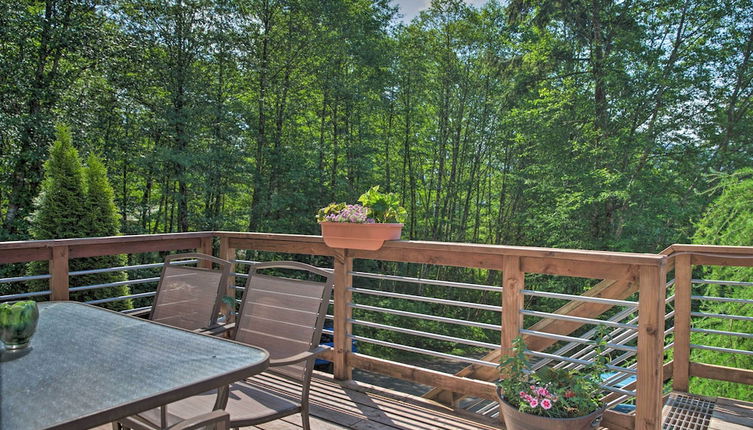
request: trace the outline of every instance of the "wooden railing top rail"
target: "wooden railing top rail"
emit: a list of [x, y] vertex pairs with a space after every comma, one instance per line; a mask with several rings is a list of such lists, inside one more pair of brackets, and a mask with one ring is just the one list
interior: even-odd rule
[[214, 233], [210, 231], [204, 232], [192, 232], [174, 233], [112, 236], [102, 237], [78, 238], [43, 240], [36, 240], [14, 241], [0, 242], [0, 250], [13, 249], [21, 249], [42, 248], [58, 246], [70, 246], [115, 243], [138, 242], [190, 238], [212, 237]]
[[[376, 251], [351, 251], [354, 258], [374, 258], [393, 253], [398, 250], [411, 251], [449, 251], [461, 253], [487, 254], [545, 258], [607, 263], [647, 265], [662, 265], [667, 257], [666, 255], [645, 253], [633, 253], [568, 249], [479, 244], [448, 242], [420, 241], [387, 241], [381, 249]], [[321, 255], [334, 255], [333, 250], [324, 244], [321, 236], [285, 234], [233, 232], [219, 231], [214, 233], [219, 236], [263, 242], [270, 244], [275, 242], [284, 243], [295, 242], [310, 245], [322, 245]]]
[[214, 232], [187, 232], [180, 233], [116, 236], [89, 238], [81, 238], [0, 242], [0, 264], [46, 260], [52, 259], [52, 250], [56, 248], [68, 248], [68, 258], [77, 258], [107, 255], [122, 254], [179, 249], [190, 249], [197, 248], [203, 240], [210, 240], [214, 236]]
[[669, 247], [674, 253], [683, 252], [702, 253], [725, 254], [732, 254], [753, 256], [753, 247], [749, 246], [737, 246], [715, 245], [678, 244], [674, 244]]

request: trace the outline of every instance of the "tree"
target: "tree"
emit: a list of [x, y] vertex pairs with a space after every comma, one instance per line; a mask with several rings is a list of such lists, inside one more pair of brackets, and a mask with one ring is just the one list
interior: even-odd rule
[[85, 194], [84, 181], [84, 174], [78, 152], [73, 146], [70, 130], [64, 126], [56, 126], [56, 139], [50, 151], [50, 157], [44, 166], [45, 177], [42, 185], [38, 208], [33, 218], [31, 231], [33, 239], [41, 240], [48, 239], [62, 239], [80, 237], [86, 229], [85, 222], [87, 215], [83, 202], [83, 198]]
[[0, 210], [3, 216], [0, 237], [25, 238], [28, 227], [27, 220], [33, 209], [33, 198], [38, 194], [42, 176], [42, 169], [53, 134], [54, 112], [65, 89], [74, 83], [85, 70], [93, 66], [103, 55], [103, 49], [108, 44], [102, 43], [103, 15], [98, 13], [99, 0], [12, 0], [0, 2], [0, 130], [0, 142], [13, 141], [13, 149], [2, 154], [8, 157], [9, 174], [0, 176], [3, 181], [0, 185], [7, 188], [7, 196]]
[[[114, 193], [107, 179], [105, 167], [95, 155], [89, 158], [87, 169], [83, 169], [78, 152], [73, 146], [70, 130], [65, 126], [59, 125], [56, 129], [56, 139], [50, 151], [50, 157], [44, 167], [44, 179], [38, 208], [31, 223], [33, 238], [40, 240], [114, 235], [118, 233], [118, 223], [113, 199]], [[69, 262], [69, 272], [124, 265], [121, 256], [104, 256], [90, 258], [74, 259]], [[79, 286], [92, 285], [126, 280], [125, 275], [120, 272], [108, 272], [104, 273], [70, 277]], [[90, 290], [79, 293], [71, 294], [74, 299], [83, 301], [128, 294], [127, 285], [118, 287]], [[47, 261], [36, 261], [29, 264], [28, 273], [32, 275], [48, 272]], [[48, 288], [47, 281], [32, 281], [28, 283], [29, 291], [41, 291]], [[105, 306], [117, 310], [131, 308], [130, 301], [121, 301]]]
[[[699, 223], [693, 242], [699, 244], [712, 245], [753, 246], [753, 169], [746, 169], [723, 178], [721, 184], [721, 193], [709, 207]], [[691, 391], [700, 394], [740, 399], [749, 401], [753, 400], [753, 392], [745, 385], [699, 378], [691, 381]], [[748, 355], [724, 353], [704, 350], [692, 350], [691, 361], [748, 369], [753, 368], [753, 357]], [[707, 345], [749, 351], [753, 351], [753, 340], [748, 337], [698, 333], [692, 333], [691, 342], [695, 344]], [[694, 323], [696, 327], [706, 329], [740, 333], [745, 335], [753, 333], [753, 321], [707, 318]], [[729, 286], [710, 284], [704, 287], [699, 287], [695, 293], [703, 296], [720, 297], [753, 300], [753, 288], [746, 286]], [[753, 268], [712, 266], [704, 270], [705, 279], [749, 282], [753, 281]], [[703, 312], [753, 317], [753, 308], [750, 304], [730, 302], [707, 302], [701, 302], [700, 308]]]
[[[114, 201], [114, 193], [107, 177], [107, 170], [99, 157], [91, 153], [88, 158], [85, 173], [86, 192], [83, 206], [86, 212], [84, 219], [84, 237], [116, 236], [119, 232], [119, 220]], [[130, 290], [125, 284], [111, 287], [89, 290], [72, 295], [73, 300], [83, 301], [128, 295]], [[77, 285], [94, 285], [127, 281], [126, 272], [118, 271], [101, 273], [77, 276], [74, 278]], [[90, 268], [108, 268], [124, 266], [127, 260], [125, 255], [107, 255], [82, 259], [81, 265]], [[116, 310], [131, 309], [131, 300], [114, 302], [106, 307]]]

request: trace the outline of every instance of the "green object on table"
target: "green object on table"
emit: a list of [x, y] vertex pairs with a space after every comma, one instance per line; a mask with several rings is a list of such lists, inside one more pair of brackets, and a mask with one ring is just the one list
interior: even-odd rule
[[25, 301], [6, 303], [0, 304], [0, 339], [5, 344], [5, 348], [9, 350], [17, 350], [25, 348], [29, 345], [30, 340], [36, 329], [39, 315], [36, 302], [31, 300]]

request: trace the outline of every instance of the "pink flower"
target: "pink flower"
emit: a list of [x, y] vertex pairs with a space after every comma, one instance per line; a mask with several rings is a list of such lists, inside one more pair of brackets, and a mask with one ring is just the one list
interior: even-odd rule
[[549, 399], [545, 399], [541, 401], [541, 407], [546, 410], [549, 410], [552, 406], [552, 404], [550, 400]]
[[520, 397], [524, 399], [528, 396], [524, 391], [520, 391], [519, 394]]
[[536, 393], [540, 396], [545, 397], [549, 397], [550, 393], [548, 391], [545, 387], [539, 387], [536, 391]]
[[[529, 403], [530, 407], [534, 408], [538, 406], [539, 405], [539, 401], [536, 399], [535, 398], [531, 398], [529, 401]], [[551, 405], [550, 406], [551, 408]]]

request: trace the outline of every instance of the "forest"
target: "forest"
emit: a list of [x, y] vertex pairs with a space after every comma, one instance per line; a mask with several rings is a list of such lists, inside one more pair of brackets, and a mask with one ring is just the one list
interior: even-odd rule
[[[753, 169], [753, 6], [749, 0], [491, 0], [477, 8], [458, 0], [436, 0], [409, 23], [400, 19], [397, 5], [385, 0], [0, 0], [0, 241], [50, 238], [39, 225], [45, 170], [57, 129], [89, 164], [87, 180], [101, 185], [106, 167], [115, 225], [99, 230], [103, 235], [218, 230], [319, 234], [315, 211], [331, 202], [352, 201], [373, 185], [398, 194], [408, 214], [402, 238], [411, 239], [644, 252], [656, 252], [675, 242], [753, 245], [749, 230], [751, 181], [736, 183]], [[0, 269], [8, 276], [24, 273], [26, 267]], [[728, 279], [751, 279], [747, 273], [725, 273]], [[551, 286], [570, 291], [583, 285]], [[77, 230], [55, 230], [58, 238]]]
[[174, 0], [2, 0], [0, 8], [0, 240], [26, 239], [56, 123], [68, 124], [78, 151], [101, 155], [108, 170], [124, 234], [222, 229], [316, 234], [315, 210], [333, 201], [353, 201], [373, 184], [400, 195], [409, 215], [404, 236], [417, 239], [651, 252], [688, 239], [714, 192], [709, 192], [718, 176], [751, 165], [753, 70], [753, 5], [741, 0], [574, 1], [518, 0], [475, 8], [460, 1], [438, 0], [408, 24], [398, 20], [396, 7], [385, 0]]

